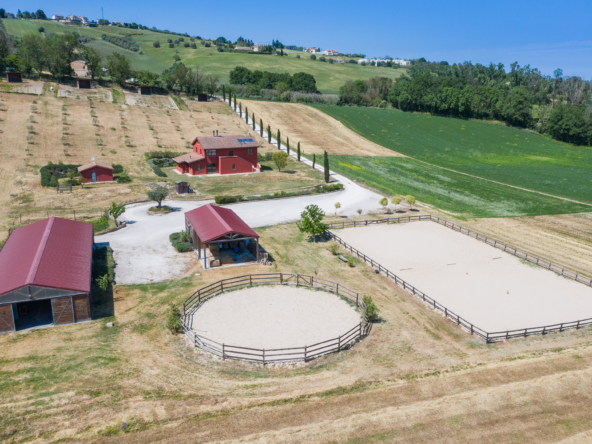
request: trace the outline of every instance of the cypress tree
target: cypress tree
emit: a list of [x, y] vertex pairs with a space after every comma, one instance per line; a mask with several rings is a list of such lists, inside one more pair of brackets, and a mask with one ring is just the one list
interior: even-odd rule
[[237, 108], [236, 93], [234, 96], [234, 110], [236, 113]]
[[281, 134], [279, 129], [278, 128], [277, 136], [276, 141], [277, 139], [277, 143], [278, 149], [281, 149]]
[[300, 142], [298, 142], [297, 147], [297, 160], [300, 161], [301, 159], [301, 155]]
[[289, 137], [287, 137], [287, 141], [286, 143], [287, 149], [287, 153], [289, 156], [290, 152]]
[[271, 143], [271, 129], [269, 124], [268, 123], [267, 131], [268, 139], [268, 143], [272, 144]]
[[223, 100], [225, 103], [226, 98], [225, 91], [225, 86], [223, 83], [222, 88]]
[[329, 161], [327, 152], [325, 150], [324, 155], [324, 178], [326, 183], [328, 183], [330, 178], [329, 177]]
[[245, 111], [245, 115], [246, 123], [248, 126], [249, 122], [248, 107], [247, 108], [246, 106]]
[[252, 124], [253, 130], [256, 130], [255, 118], [255, 114], [253, 112], [252, 115]]
[[239, 115], [242, 119], [242, 103], [243, 102], [239, 103]]
[[313, 154], [313, 163], [312, 167], [314, 170], [316, 163], [316, 154]]
[[260, 136], [263, 137], [263, 123], [261, 118], [260, 121]]

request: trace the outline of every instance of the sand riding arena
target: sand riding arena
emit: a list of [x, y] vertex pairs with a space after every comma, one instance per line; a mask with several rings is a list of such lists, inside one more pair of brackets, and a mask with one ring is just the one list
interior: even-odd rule
[[184, 332], [195, 347], [226, 359], [244, 360], [265, 364], [269, 363], [307, 361], [325, 354], [346, 350], [369, 333], [370, 325], [365, 304], [359, 294], [337, 283], [310, 276], [280, 273], [246, 275], [223, 280], [197, 290], [182, 306], [182, 315]]
[[539, 334], [545, 334], [592, 326], [592, 280], [561, 267], [442, 219], [430, 215], [337, 223], [331, 225], [328, 234], [346, 250], [351, 252], [380, 273], [385, 274], [406, 290], [416, 296], [428, 307], [439, 312], [468, 332], [488, 342]]

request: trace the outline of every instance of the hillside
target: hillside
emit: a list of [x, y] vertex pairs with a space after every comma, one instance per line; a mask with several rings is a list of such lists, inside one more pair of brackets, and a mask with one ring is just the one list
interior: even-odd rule
[[346, 126], [371, 141], [402, 154], [434, 165], [519, 187], [592, 204], [592, 190], [589, 185], [592, 172], [592, 151], [588, 148], [571, 145], [547, 139], [535, 133], [497, 124], [484, 122], [368, 108], [317, 106], [316, 108], [339, 120]]
[[[37, 33], [40, 26], [48, 33], [76, 32], [96, 39], [89, 44], [106, 56], [114, 51], [123, 53], [131, 60], [133, 69], [147, 69], [159, 74], [174, 63], [173, 57], [177, 51], [181, 62], [190, 67], [199, 66], [206, 73], [219, 74], [221, 82], [228, 82], [229, 71], [236, 66], [243, 66], [253, 70], [264, 70], [274, 72], [287, 72], [291, 74], [298, 72], [305, 72], [314, 76], [319, 90], [325, 93], [337, 93], [339, 89], [347, 80], [364, 79], [377, 75], [394, 79], [402, 75], [406, 69], [380, 68], [350, 64], [332, 64], [311, 60], [307, 54], [287, 50], [288, 56], [284, 57], [238, 53], [217, 52], [215, 47], [206, 48], [197, 40], [197, 49], [185, 48], [182, 44], [172, 48], [168, 48], [167, 39], [177, 40], [177, 36], [146, 30], [137, 30], [108, 26], [101, 26], [94, 28], [85, 28], [44, 20], [12, 20], [4, 19], [3, 22], [9, 34], [20, 37], [29, 32]], [[100, 35], [129, 35], [133, 33], [133, 38], [139, 45], [143, 54], [134, 53], [102, 40]], [[153, 48], [154, 41], [162, 43], [160, 48]], [[301, 55], [300, 59], [296, 58], [297, 53]]]

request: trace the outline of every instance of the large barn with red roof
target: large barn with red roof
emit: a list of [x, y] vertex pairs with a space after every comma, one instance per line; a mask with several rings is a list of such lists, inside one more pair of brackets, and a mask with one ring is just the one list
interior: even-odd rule
[[204, 268], [226, 265], [256, 262], [259, 255], [259, 235], [244, 222], [233, 210], [208, 204], [185, 213], [186, 232], [190, 235], [193, 245]]
[[51, 217], [14, 230], [10, 235], [0, 253], [0, 333], [42, 326], [74, 323], [91, 320], [91, 291], [92, 257], [94, 237], [92, 224], [54, 217]]

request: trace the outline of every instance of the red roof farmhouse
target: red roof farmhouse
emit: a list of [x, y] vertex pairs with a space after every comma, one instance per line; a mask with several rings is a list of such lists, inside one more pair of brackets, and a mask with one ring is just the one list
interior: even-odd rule
[[193, 175], [212, 174], [231, 174], [260, 172], [261, 169], [257, 162], [257, 155], [258, 143], [249, 135], [235, 135], [221, 136], [215, 135], [207, 137], [198, 136], [193, 142], [193, 152], [172, 159], [177, 163], [177, 172], [185, 174]]
[[113, 181], [113, 167], [109, 165], [102, 164], [92, 161], [91, 163], [78, 167], [78, 171], [82, 177], [86, 179], [90, 182], [109, 182]]
[[0, 253], [0, 333], [48, 325], [67, 324], [91, 320], [91, 272], [94, 237], [92, 224], [53, 217], [51, 217], [14, 230], [10, 235]]

